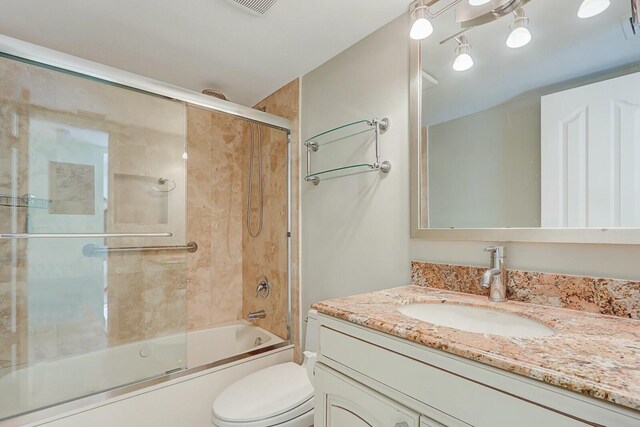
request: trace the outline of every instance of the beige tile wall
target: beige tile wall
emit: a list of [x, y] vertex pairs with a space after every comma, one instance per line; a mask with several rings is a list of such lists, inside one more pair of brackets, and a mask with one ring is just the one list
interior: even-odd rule
[[[267, 317], [255, 323], [284, 338], [288, 337], [287, 324], [287, 243], [286, 239], [287, 203], [287, 138], [284, 132], [267, 128], [264, 134], [264, 189], [265, 195], [264, 218], [264, 228], [261, 236], [256, 239], [250, 238], [246, 230], [243, 234], [243, 273], [243, 312], [262, 310], [267, 311]], [[300, 354], [299, 337], [299, 231], [298, 219], [299, 183], [299, 78], [283, 87], [256, 105], [257, 108], [266, 107], [267, 112], [287, 118], [292, 122], [291, 144], [292, 152], [292, 267], [291, 275], [292, 291], [292, 305], [291, 336], [297, 348], [297, 360]], [[257, 278], [264, 273], [272, 283], [271, 295], [266, 299], [255, 297]], [[245, 153], [245, 170], [244, 195], [248, 190], [248, 167], [249, 155]], [[254, 225], [257, 218], [257, 192], [254, 191], [253, 212]], [[245, 147], [248, 147], [248, 133], [245, 125]]]
[[195, 329], [242, 318], [242, 226], [243, 210], [242, 199], [243, 121], [229, 116], [190, 106], [187, 113], [188, 179], [187, 201], [188, 207], [187, 232], [188, 238], [197, 242], [200, 249], [188, 257], [188, 329]]
[[[248, 122], [221, 114], [190, 106], [187, 113], [188, 131], [188, 238], [199, 243], [199, 251], [188, 258], [188, 323], [190, 330], [246, 317], [249, 311], [265, 310], [268, 317], [255, 323], [284, 338], [288, 338], [287, 323], [287, 165], [287, 136], [285, 132], [262, 127], [264, 214], [262, 235], [252, 239], [247, 232], [246, 215], [249, 177], [250, 131]], [[299, 182], [298, 164], [299, 118], [299, 81], [295, 80], [274, 93], [255, 107], [266, 107], [268, 112], [290, 119], [292, 123], [292, 160], [293, 184]], [[292, 339], [299, 343], [299, 309], [298, 292], [299, 275], [298, 214], [299, 186], [294, 184], [292, 198], [292, 251], [293, 255], [292, 284]], [[259, 199], [257, 173], [257, 128], [254, 124], [254, 185], [251, 217], [253, 230], [258, 229]], [[264, 274], [269, 278], [272, 288], [270, 296], [266, 299], [255, 297], [258, 278]]]
[[[106, 232], [172, 232], [175, 236], [171, 238], [125, 238], [109, 239], [109, 246], [139, 246], [183, 244], [185, 229], [185, 176], [183, 155], [185, 141], [184, 124], [181, 134], [129, 126], [110, 125], [109, 133], [109, 206], [106, 212]], [[184, 252], [127, 252], [108, 254], [108, 346], [167, 335], [184, 333], [187, 322], [187, 280], [185, 267], [190, 255]], [[175, 182], [176, 188], [167, 194], [151, 190], [152, 179], [165, 177]], [[163, 204], [167, 216], [159, 221], [157, 216]], [[171, 114], [186, 116], [184, 109], [177, 107]], [[158, 199], [162, 204], [150, 203], [149, 199]], [[124, 176], [131, 178], [126, 180], [118, 179]]]

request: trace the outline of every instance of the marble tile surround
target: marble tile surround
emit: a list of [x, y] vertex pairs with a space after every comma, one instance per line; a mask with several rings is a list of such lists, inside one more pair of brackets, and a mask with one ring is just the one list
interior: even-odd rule
[[188, 240], [198, 242], [199, 250], [187, 258], [187, 297], [188, 329], [196, 329], [242, 318], [242, 267], [243, 197], [242, 193], [243, 157], [243, 121], [226, 115], [191, 106], [187, 110], [187, 149], [188, 153], [187, 172], [187, 230]]
[[[640, 319], [640, 282], [624, 280], [567, 275], [516, 270], [508, 270], [507, 296], [509, 300], [577, 310], [593, 313], [604, 314], [635, 319]], [[486, 296], [488, 291], [480, 286], [481, 277], [486, 268], [414, 261], [411, 265], [411, 284], [426, 287]]]
[[[287, 338], [287, 241], [286, 236], [287, 214], [287, 173], [286, 164], [287, 142], [285, 131], [263, 128], [264, 194], [265, 194], [264, 227], [262, 234], [256, 239], [249, 237], [246, 227], [243, 236], [243, 312], [262, 310], [267, 311], [267, 317], [254, 323], [283, 338]], [[266, 107], [266, 111], [289, 119], [292, 124], [291, 142], [293, 183], [299, 183], [298, 165], [299, 161], [299, 78], [283, 87], [256, 105], [256, 108]], [[298, 210], [299, 186], [294, 184], [292, 188], [292, 263], [291, 279], [292, 295], [298, 295], [299, 283], [298, 267], [299, 239]], [[293, 297], [292, 306], [291, 338], [296, 346], [296, 359], [300, 359], [299, 330], [299, 301]], [[270, 279], [272, 285], [271, 294], [267, 299], [255, 296], [257, 279], [263, 273]], [[246, 211], [246, 197], [248, 190], [248, 172], [249, 150], [245, 150], [245, 158], [243, 192]], [[245, 147], [249, 146], [249, 125], [245, 125]], [[253, 218], [257, 218], [257, 197], [252, 201], [253, 211]], [[257, 224], [254, 220], [253, 229], [257, 229]]]
[[[250, 130], [247, 122], [236, 118], [194, 107], [187, 107], [188, 161], [187, 172], [188, 236], [199, 243], [199, 250], [188, 258], [188, 329], [203, 328], [220, 323], [244, 318], [249, 311], [266, 310], [267, 317], [254, 323], [282, 337], [287, 339], [287, 267], [286, 208], [287, 175], [286, 162], [287, 145], [286, 132], [262, 127], [263, 150], [264, 221], [262, 234], [256, 239], [249, 237], [246, 222]], [[287, 118], [292, 121], [292, 182], [298, 182], [299, 134], [299, 79], [295, 79], [259, 103], [255, 108], [266, 107], [268, 112]], [[291, 273], [292, 295], [299, 295], [299, 236], [298, 211], [299, 187], [294, 185], [292, 189], [292, 269]], [[291, 336], [296, 347], [296, 359], [300, 359], [299, 300], [293, 297], [292, 306]], [[268, 299], [255, 296], [257, 280], [264, 273], [273, 285]], [[258, 208], [257, 184], [253, 193], [252, 226], [257, 229]]]

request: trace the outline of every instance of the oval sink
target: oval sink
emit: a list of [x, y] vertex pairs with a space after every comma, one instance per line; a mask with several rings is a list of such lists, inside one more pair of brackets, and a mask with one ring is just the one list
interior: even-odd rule
[[456, 304], [434, 303], [424, 303], [420, 304], [411, 304], [400, 307], [399, 311], [406, 316], [434, 324], [480, 334], [488, 334], [511, 337], [541, 337], [553, 335], [555, 331], [551, 328], [534, 320], [515, 314], [495, 310], [488, 308], [475, 307]]

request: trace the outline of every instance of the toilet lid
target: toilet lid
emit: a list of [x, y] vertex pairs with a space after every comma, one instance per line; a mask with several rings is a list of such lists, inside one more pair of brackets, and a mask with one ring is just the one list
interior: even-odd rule
[[236, 422], [246, 422], [260, 420], [273, 417], [291, 410], [310, 400], [314, 393], [314, 389], [309, 380], [306, 369], [292, 362], [288, 362], [263, 369], [247, 376], [226, 388], [215, 401], [213, 407], [214, 416], [221, 420]]

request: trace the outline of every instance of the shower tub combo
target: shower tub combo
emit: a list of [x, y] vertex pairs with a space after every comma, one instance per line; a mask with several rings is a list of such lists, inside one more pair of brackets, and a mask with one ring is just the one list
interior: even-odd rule
[[[214, 398], [228, 385], [261, 368], [294, 360], [291, 337], [291, 214], [290, 122], [281, 117], [168, 85], [0, 35], [0, 136], [0, 398], [0, 427], [47, 425], [53, 427], [136, 425], [208, 427]], [[248, 152], [249, 178], [259, 186], [247, 185], [247, 228], [233, 235], [234, 249], [249, 244], [251, 257], [239, 270], [250, 280], [263, 272], [254, 255], [263, 247], [276, 248], [279, 256], [267, 270], [277, 285], [270, 297], [267, 290], [222, 313], [250, 313], [264, 329], [242, 319], [216, 324], [212, 315], [202, 324], [191, 322], [187, 309], [192, 293], [189, 276], [196, 267], [212, 267], [213, 251], [204, 251], [206, 244], [220, 251], [225, 242], [188, 242], [187, 237], [200, 238], [187, 228], [187, 163], [197, 169], [200, 152], [187, 161], [187, 127], [187, 115], [194, 111], [196, 122], [202, 109], [227, 116], [220, 123], [236, 120], [235, 132], [252, 132], [258, 137], [239, 145], [235, 158], [244, 161], [242, 152]], [[198, 314], [214, 312], [221, 302], [198, 307]], [[198, 277], [198, 285], [215, 286], [216, 277]], [[221, 286], [200, 299], [209, 302], [225, 286]], [[248, 284], [235, 295], [255, 292]], [[286, 208], [286, 217], [266, 212]], [[217, 178], [227, 170], [216, 165]], [[252, 206], [261, 217], [252, 218]], [[205, 179], [195, 184], [212, 185]], [[244, 285], [237, 277], [233, 285]]]

